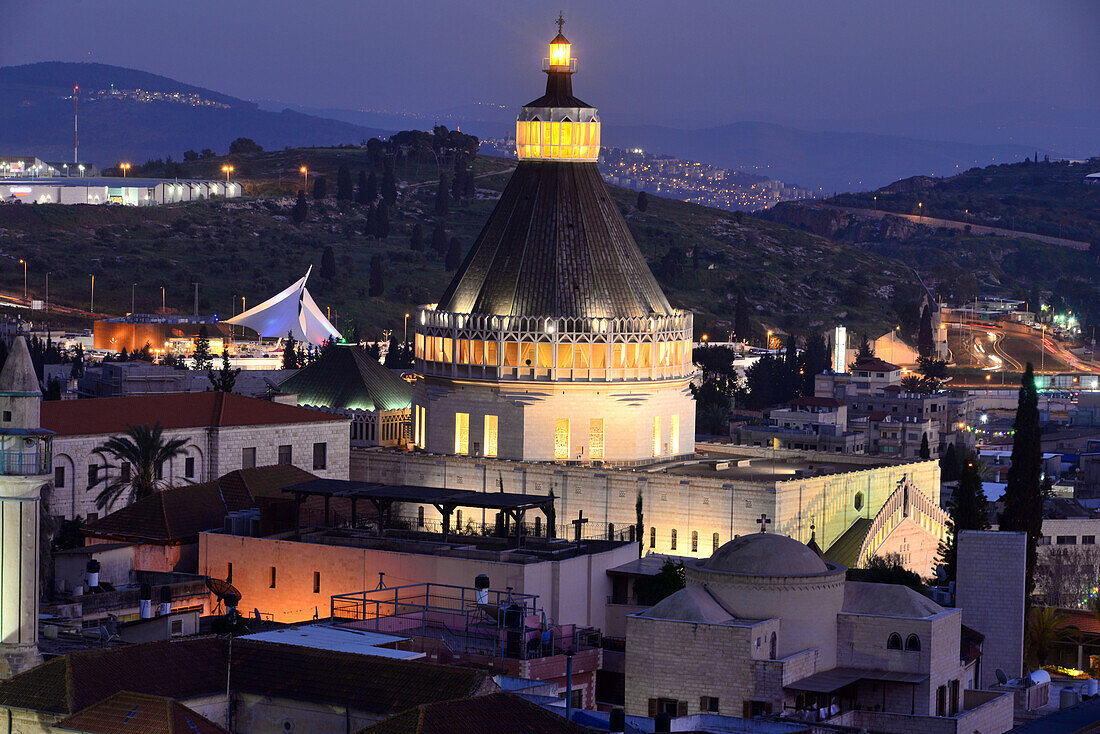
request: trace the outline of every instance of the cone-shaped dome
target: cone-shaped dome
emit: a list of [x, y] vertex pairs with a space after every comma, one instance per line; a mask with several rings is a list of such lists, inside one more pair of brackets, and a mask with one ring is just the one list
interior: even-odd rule
[[40, 395], [41, 391], [27, 345], [24, 337], [20, 336], [14, 339], [11, 349], [0, 373], [0, 393], [32, 395]]
[[520, 162], [470, 253], [441, 298], [438, 308], [449, 312], [523, 316], [611, 318], [673, 314], [673, 310], [643, 258], [621, 214], [610, 197], [595, 164], [542, 161]]

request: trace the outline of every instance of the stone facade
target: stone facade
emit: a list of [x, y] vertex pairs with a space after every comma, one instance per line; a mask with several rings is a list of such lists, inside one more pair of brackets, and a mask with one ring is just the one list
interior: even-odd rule
[[[164, 440], [181, 439], [187, 441], [182, 454], [164, 465], [163, 476], [169, 486], [213, 481], [232, 470], [281, 463], [280, 447], [290, 446], [290, 463], [324, 478], [348, 479], [350, 419], [311, 422], [225, 427], [202, 426], [164, 431]], [[96, 450], [112, 436], [105, 434], [57, 436], [53, 443], [53, 488], [50, 511], [56, 517], [71, 519], [78, 516], [91, 520], [122, 508], [129, 501], [123, 496], [106, 508], [96, 508], [96, 496], [104, 485], [102, 481], [89, 487], [93, 465], [99, 478], [105, 470], [109, 476], [117, 476], [120, 470], [116, 465], [104, 470], [110, 462]], [[315, 447], [323, 444], [323, 462], [314, 463]]]
[[1010, 679], [1021, 676], [1023, 655], [1026, 558], [1026, 534], [1021, 532], [979, 531], [963, 531], [959, 533], [955, 604], [962, 612], [962, 622], [985, 636], [978, 684], [986, 689], [997, 683], [996, 670], [1002, 668]]

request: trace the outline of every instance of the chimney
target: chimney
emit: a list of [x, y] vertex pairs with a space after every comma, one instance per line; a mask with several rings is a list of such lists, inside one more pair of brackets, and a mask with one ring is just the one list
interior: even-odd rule
[[625, 732], [625, 711], [621, 708], [613, 708], [609, 714], [609, 734], [620, 734]]
[[148, 619], [152, 618], [152, 604], [151, 600], [152, 594], [152, 590], [150, 584], [141, 584], [139, 596], [140, 600], [140, 619]]
[[159, 609], [159, 615], [166, 616], [171, 614], [171, 602], [172, 596], [170, 587], [166, 585], [161, 587], [159, 593], [159, 598], [160, 602]]
[[99, 574], [101, 566], [100, 562], [93, 558], [86, 563], [86, 575], [87, 587], [90, 590], [99, 586]]
[[668, 734], [671, 730], [671, 716], [666, 712], [659, 712], [654, 720], [654, 730], [655, 734]]

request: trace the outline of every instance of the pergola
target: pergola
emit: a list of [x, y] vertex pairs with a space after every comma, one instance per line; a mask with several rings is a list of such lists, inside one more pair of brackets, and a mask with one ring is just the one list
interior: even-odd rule
[[403, 502], [432, 505], [443, 517], [442, 534], [445, 541], [449, 535], [451, 514], [459, 507], [495, 510], [504, 514], [516, 527], [517, 537], [522, 534], [523, 520], [527, 510], [540, 510], [546, 518], [548, 537], [554, 537], [555, 520], [554, 497], [503, 492], [485, 492], [405, 485], [386, 485], [377, 483], [323, 478], [318, 478], [284, 488], [283, 492], [295, 494], [296, 526], [300, 529], [300, 508], [307, 496], [319, 496], [324, 497], [325, 523], [330, 524], [330, 500], [335, 497], [350, 500], [352, 525], [356, 525], [358, 501], [369, 501], [376, 511], [379, 535], [384, 535], [386, 526], [391, 518], [394, 504]]

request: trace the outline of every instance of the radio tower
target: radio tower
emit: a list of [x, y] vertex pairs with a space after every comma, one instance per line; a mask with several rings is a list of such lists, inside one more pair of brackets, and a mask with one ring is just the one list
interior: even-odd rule
[[74, 156], [74, 166], [78, 164], [78, 99], [79, 87], [78, 85], [74, 85]]

